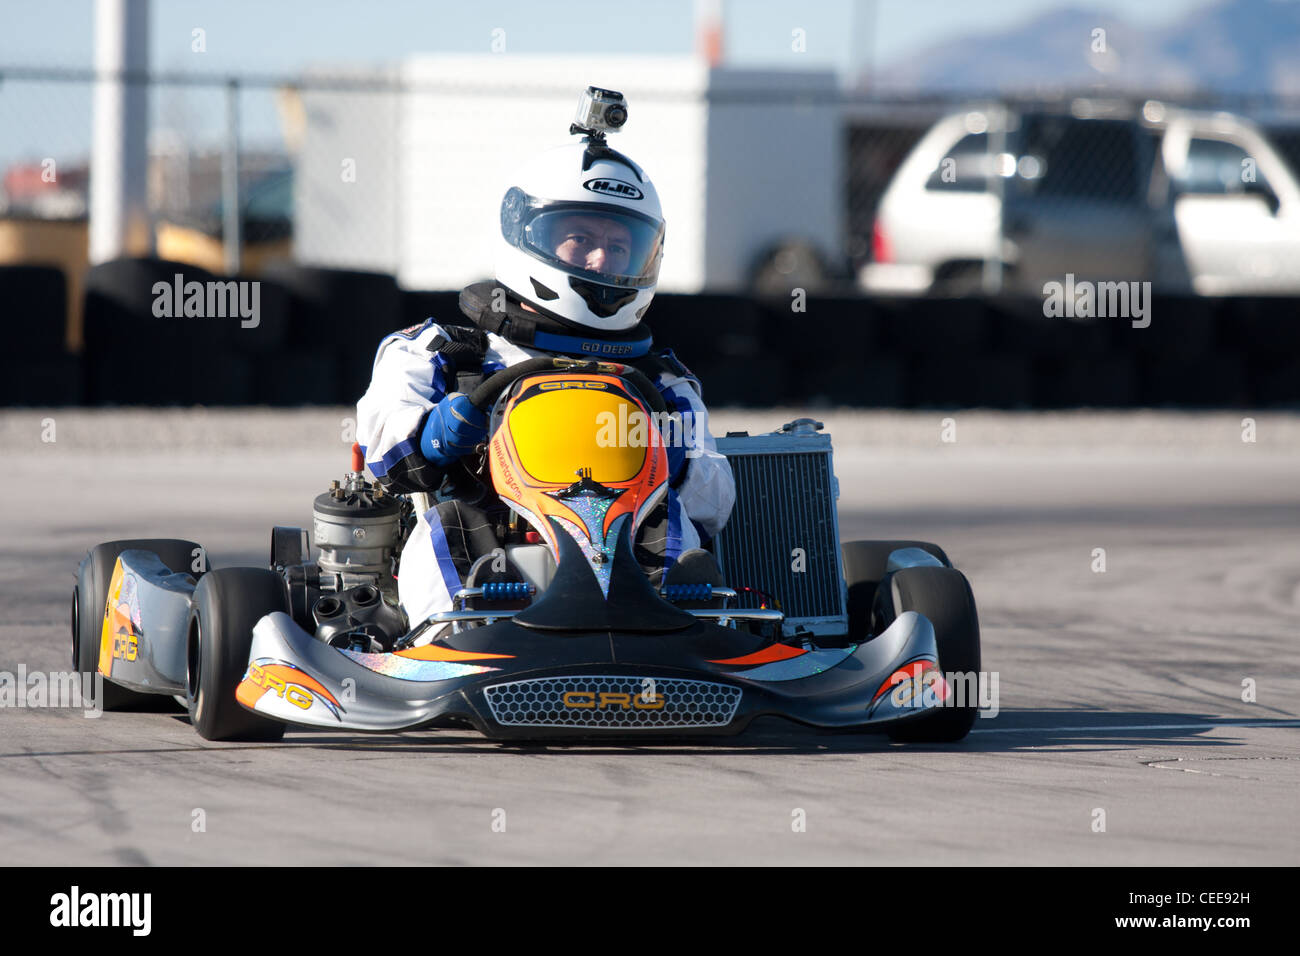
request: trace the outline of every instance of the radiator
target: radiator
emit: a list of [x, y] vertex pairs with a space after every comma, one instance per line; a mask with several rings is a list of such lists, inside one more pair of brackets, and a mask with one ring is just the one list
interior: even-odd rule
[[[718, 449], [729, 458], [736, 480], [737, 502], [729, 520], [715, 540], [715, 551], [728, 585], [734, 589], [753, 588], [776, 597], [786, 616], [784, 633], [844, 634], [849, 630], [836, 507], [839, 486], [832, 471], [831, 436], [817, 432], [818, 424], [802, 418], [779, 432], [759, 435], [732, 433], [717, 440]], [[759, 599], [754, 592], [741, 592], [739, 606], [758, 607]]]

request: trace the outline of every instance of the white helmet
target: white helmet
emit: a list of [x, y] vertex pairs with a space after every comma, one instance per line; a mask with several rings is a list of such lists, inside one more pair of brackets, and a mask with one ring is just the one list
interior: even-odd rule
[[546, 313], [590, 329], [614, 333], [637, 325], [653, 298], [662, 256], [664, 225], [657, 191], [640, 167], [598, 138], [547, 150], [516, 172], [501, 204], [501, 239], [496, 265], [496, 279], [518, 297]]

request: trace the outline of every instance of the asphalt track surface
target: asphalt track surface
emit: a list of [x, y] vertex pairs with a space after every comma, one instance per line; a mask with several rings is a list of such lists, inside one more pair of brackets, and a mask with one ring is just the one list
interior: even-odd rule
[[[10, 864], [656, 864], [1297, 864], [1300, 858], [1300, 417], [1257, 415], [1255, 442], [1242, 442], [1241, 415], [1126, 414], [838, 413], [824, 415], [836, 440], [842, 537], [922, 537], [940, 542], [971, 579], [981, 615], [985, 670], [998, 672], [998, 712], [956, 746], [893, 746], [884, 737], [824, 735], [776, 722], [755, 724], [744, 737], [680, 746], [503, 746], [457, 730], [377, 736], [293, 730], [277, 745], [216, 745], [199, 739], [180, 710], [85, 717], [78, 709], [0, 708], [0, 860]], [[345, 467], [346, 411], [0, 412], [0, 441], [8, 453], [0, 551], [0, 672], [68, 670], [68, 603], [77, 561], [92, 543], [123, 536], [188, 536], [206, 545], [215, 566], [264, 563], [271, 524], [306, 524], [311, 498]], [[715, 414], [713, 429], [773, 427], [792, 415], [772, 410]], [[942, 418], [953, 417], [957, 442], [941, 442]], [[1093, 571], [1096, 548], [1105, 548], [1105, 573]], [[1254, 681], [1255, 701], [1241, 699], [1247, 681]]]

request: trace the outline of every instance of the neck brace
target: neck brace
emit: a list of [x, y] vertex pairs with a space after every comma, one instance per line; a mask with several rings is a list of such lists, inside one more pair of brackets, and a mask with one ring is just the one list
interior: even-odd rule
[[[500, 335], [515, 345], [577, 356], [623, 359], [642, 357], [648, 354], [653, 342], [651, 331], [643, 321], [629, 329], [613, 332], [599, 332], [541, 311], [534, 312], [523, 309], [517, 298], [498, 282], [488, 280], [472, 284], [461, 291], [459, 299], [460, 310], [480, 329]], [[494, 298], [505, 303], [505, 311], [493, 310], [494, 293], [499, 288], [502, 294]]]

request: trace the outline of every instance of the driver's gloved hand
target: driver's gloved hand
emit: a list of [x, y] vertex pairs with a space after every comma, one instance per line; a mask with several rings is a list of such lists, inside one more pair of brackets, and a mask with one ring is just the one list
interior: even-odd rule
[[472, 452], [478, 444], [486, 439], [488, 418], [484, 411], [471, 403], [468, 396], [458, 391], [445, 396], [430, 412], [420, 436], [420, 450], [424, 457], [433, 464], [444, 467]]

